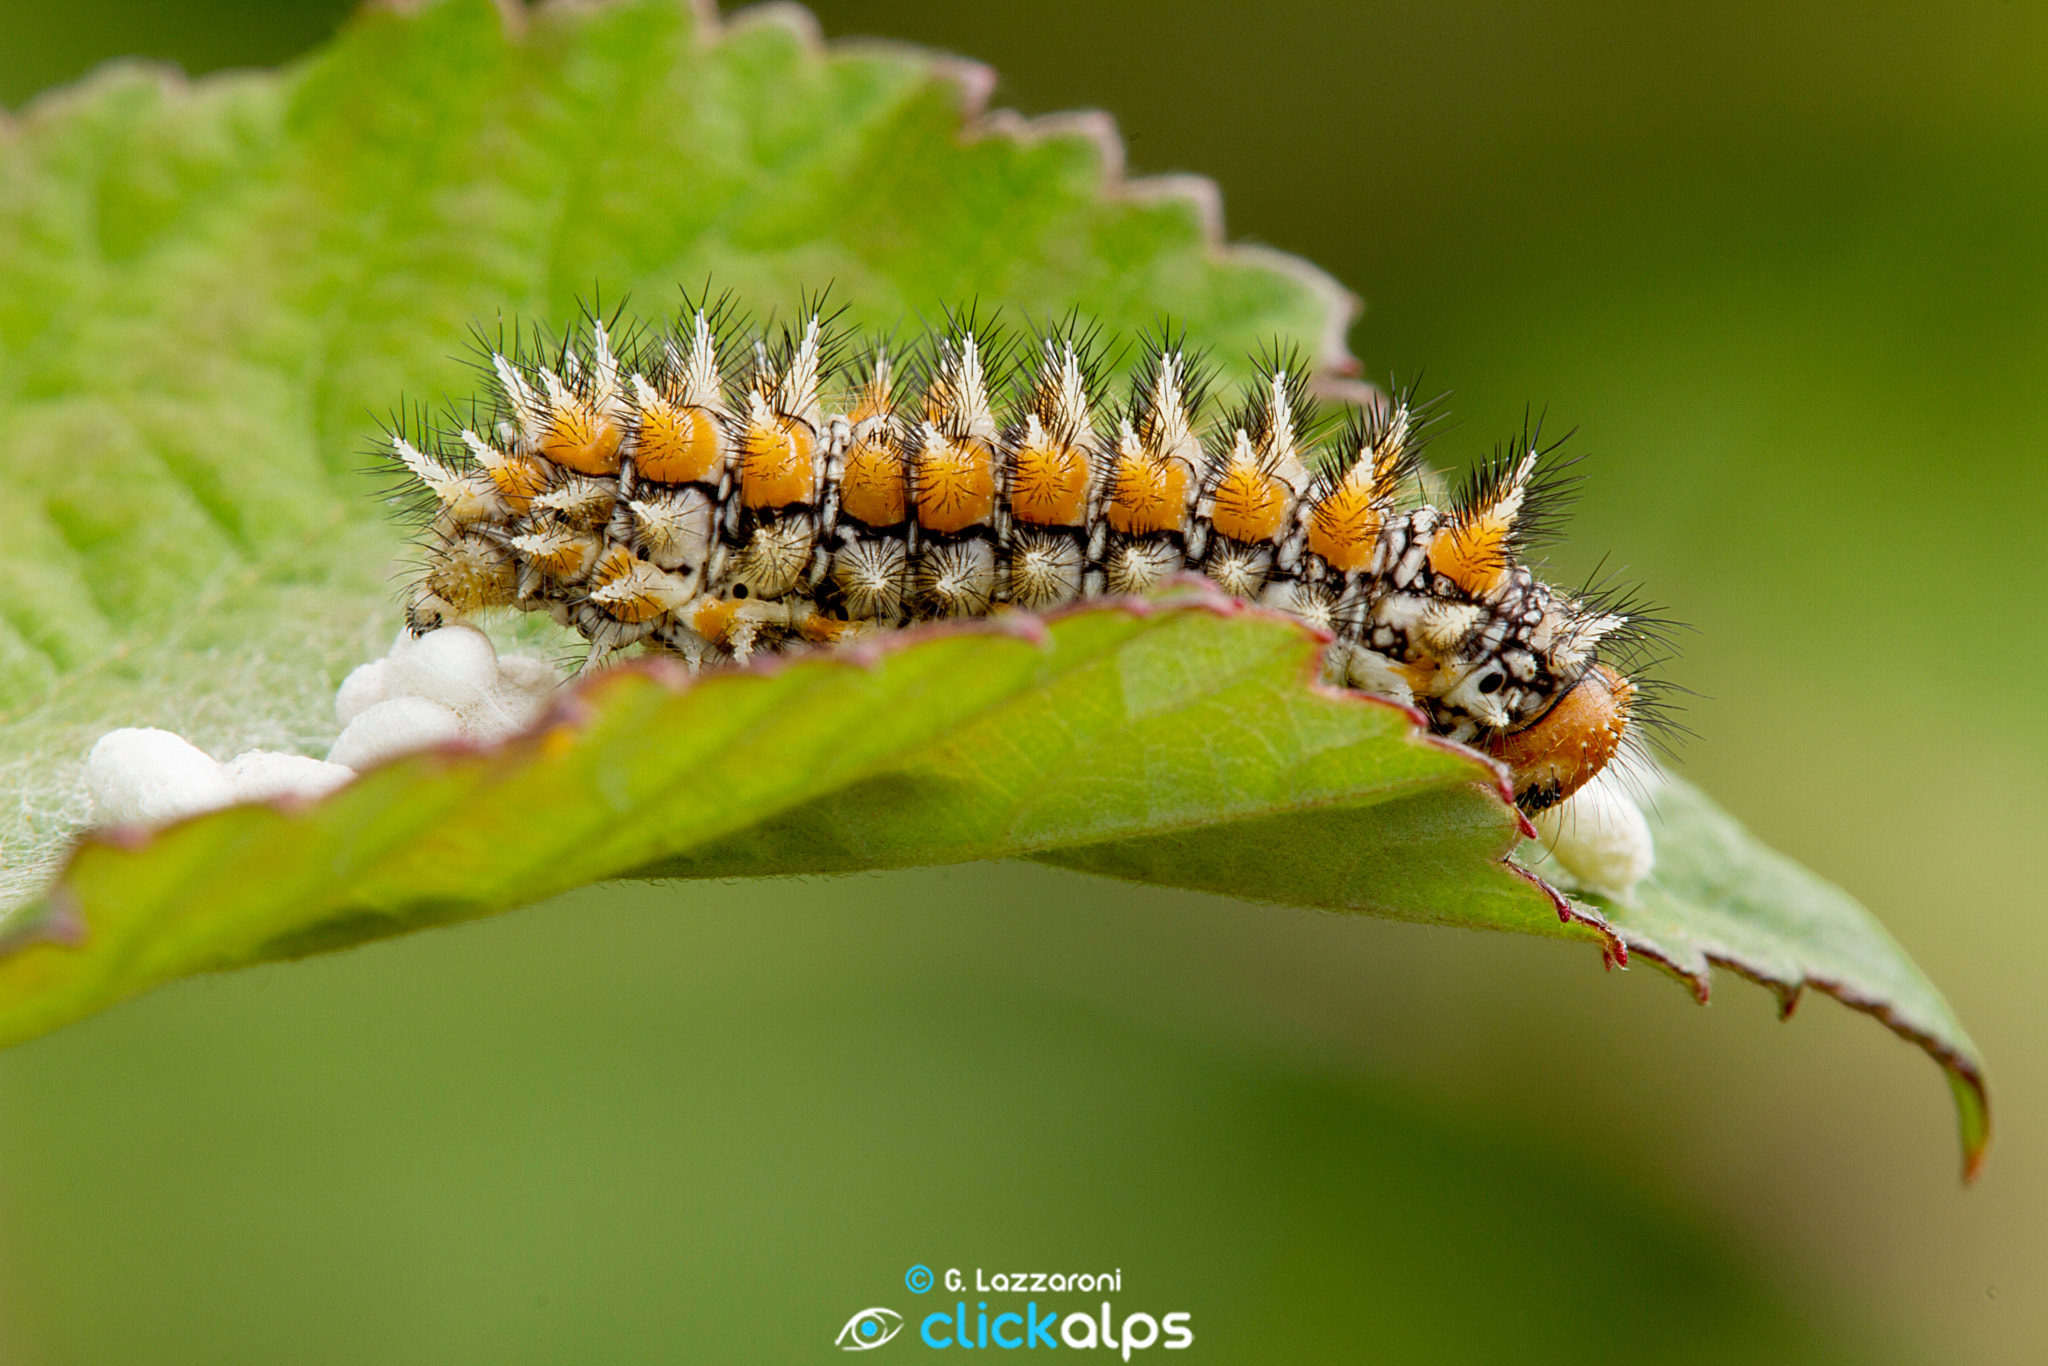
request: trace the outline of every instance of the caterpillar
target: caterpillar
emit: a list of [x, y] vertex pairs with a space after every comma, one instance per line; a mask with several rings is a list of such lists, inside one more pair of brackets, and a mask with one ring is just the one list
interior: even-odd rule
[[680, 656], [693, 669], [834, 643], [903, 625], [1152, 592], [1177, 573], [1203, 574], [1227, 595], [1300, 620], [1324, 635], [1323, 680], [1417, 708], [1434, 733], [1484, 749], [1509, 768], [1518, 805], [1531, 814], [1562, 802], [1635, 741], [1650, 704], [1623, 661], [1645, 636], [1647, 619], [1607, 593], [1556, 591], [1525, 562], [1530, 548], [1554, 531], [1572, 480], [1527, 424], [1440, 509], [1427, 500], [1421, 449], [1435, 410], [1409, 390], [1325, 416], [1299, 352], [1276, 344], [1253, 362], [1256, 378], [1228, 404], [1215, 401], [1212, 364], [1167, 325], [1136, 344], [1128, 383], [1115, 395], [1104, 377], [1118, 367], [1109, 340], [1077, 317], [1014, 336], [965, 310], [910, 345], [850, 334], [819, 300], [805, 300], [792, 321], [750, 329], [709, 295], [645, 331], [592, 313], [560, 336], [477, 337], [484, 388], [465, 420], [393, 422], [384, 454], [416, 501], [424, 555], [405, 607], [414, 634], [499, 609], [544, 612], [588, 641], [587, 668], [632, 645]]

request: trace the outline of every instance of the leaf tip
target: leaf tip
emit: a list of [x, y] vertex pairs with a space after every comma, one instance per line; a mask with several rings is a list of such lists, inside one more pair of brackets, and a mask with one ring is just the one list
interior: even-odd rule
[[1861, 992], [1845, 983], [1809, 975], [1807, 983], [1853, 1009], [1877, 1019], [1897, 1035], [1922, 1049], [1945, 1072], [1955, 1101], [1962, 1154], [1962, 1181], [1967, 1186], [1977, 1181], [1991, 1137], [1988, 1089], [1974, 1046], [1959, 1030], [1950, 1035], [1912, 1019], [1894, 1003]]
[[1974, 1185], [1980, 1175], [1991, 1137], [1988, 1094], [1983, 1076], [1977, 1068], [1959, 1059], [1945, 1064], [1957, 1106], [1959, 1133], [1962, 1149], [1962, 1181], [1966, 1187]]

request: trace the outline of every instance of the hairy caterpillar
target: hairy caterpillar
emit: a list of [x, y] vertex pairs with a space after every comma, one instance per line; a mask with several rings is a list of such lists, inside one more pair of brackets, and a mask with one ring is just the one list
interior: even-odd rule
[[1482, 747], [1510, 766], [1518, 802], [1531, 813], [1562, 802], [1636, 738], [1646, 699], [1615, 653], [1642, 637], [1644, 622], [1599, 594], [1555, 591], [1523, 563], [1526, 547], [1553, 527], [1567, 483], [1530, 431], [1483, 466], [1443, 510], [1422, 501], [1420, 445], [1430, 414], [1407, 393], [1324, 420], [1298, 353], [1272, 350], [1233, 406], [1211, 402], [1210, 366], [1170, 330], [1142, 342], [1122, 395], [1108, 393], [1105, 339], [1076, 319], [1018, 338], [965, 313], [908, 347], [844, 335], [814, 299], [788, 324], [747, 333], [726, 300], [687, 306], [673, 325], [642, 334], [592, 315], [555, 344], [480, 341], [487, 388], [467, 423], [398, 425], [388, 449], [421, 502], [425, 561], [406, 608], [415, 633], [501, 607], [545, 612], [589, 641], [588, 665], [634, 643], [678, 654], [695, 667], [834, 642], [915, 621], [1045, 609], [1086, 598], [1147, 593], [1178, 572], [1202, 573], [1230, 595], [1297, 618], [1327, 634], [1325, 679], [1417, 707], [1437, 733]]

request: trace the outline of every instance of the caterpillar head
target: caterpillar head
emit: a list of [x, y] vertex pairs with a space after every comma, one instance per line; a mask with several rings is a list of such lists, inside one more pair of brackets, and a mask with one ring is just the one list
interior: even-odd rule
[[1636, 687], [1624, 674], [1604, 663], [1595, 663], [1532, 725], [1496, 737], [1487, 743], [1488, 752], [1509, 766], [1517, 804], [1531, 814], [1559, 804], [1598, 774], [1617, 753], [1629, 731], [1635, 699]]

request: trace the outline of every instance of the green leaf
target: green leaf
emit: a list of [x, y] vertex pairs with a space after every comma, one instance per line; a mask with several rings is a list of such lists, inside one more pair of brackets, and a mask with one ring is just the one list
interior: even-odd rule
[[453, 750], [402, 759], [313, 807], [238, 807], [165, 828], [90, 836], [48, 882], [83, 817], [79, 759], [104, 728], [163, 724], [221, 755], [256, 746], [319, 752], [332, 735], [331, 689], [397, 626], [389, 579], [405, 550], [360, 466], [380, 410], [466, 391], [462, 338], [476, 320], [566, 317], [598, 291], [662, 312], [676, 284], [714, 279], [764, 310], [828, 279], [857, 323], [889, 327], [969, 296], [1035, 318], [1075, 308], [1127, 333], [1169, 314], [1229, 358], [1278, 333], [1307, 340], [1327, 373], [1344, 369], [1348, 296], [1298, 261], [1218, 244], [1212, 196], [1199, 182], [1125, 183], [1103, 122], [983, 116], [979, 68], [895, 47], [821, 50], [796, 11], [777, 9], [725, 27], [666, 0], [541, 8], [513, 32], [486, 0], [451, 0], [416, 13], [367, 11], [331, 46], [289, 71], [185, 83], [149, 68], [121, 67], [35, 105], [0, 144], [0, 760], [22, 799], [1, 832], [10, 890], [32, 900], [0, 926], [0, 1042], [24, 1038], [183, 974], [303, 954], [510, 907], [598, 879], [822, 872], [1013, 856], [1271, 901], [1596, 942], [1614, 963], [1643, 954], [1698, 983], [1720, 961], [1791, 993], [1810, 980], [1921, 1042], [1956, 1075], [1972, 1162], [1983, 1141], [1980, 1067], [1939, 997], [1860, 907], [1760, 848], [1683, 786], [1661, 794], [1663, 869], [1633, 908], [1572, 902], [1505, 860], [1524, 829], [1487, 759], [1420, 734], [1405, 710], [1312, 686], [1314, 643], [1300, 628], [1183, 588], [1177, 600], [909, 635], [848, 658], [813, 658], [694, 682], [653, 661], [592, 679], [538, 732], [488, 752]]
[[993, 626], [906, 634], [862, 658], [818, 657], [696, 679], [653, 659], [610, 671], [584, 684], [539, 732], [495, 748], [417, 755], [379, 769], [311, 808], [241, 807], [179, 823], [140, 841], [101, 835], [83, 844], [46, 909], [45, 939], [0, 961], [0, 1041], [25, 1037], [170, 977], [306, 953], [496, 911], [609, 877], [720, 877], [861, 869], [1031, 855], [1118, 872], [1179, 841], [1199, 845], [1202, 875], [1240, 894], [1485, 928], [1507, 928], [1615, 945], [1596, 914], [1561, 918], [1555, 902], [1501, 862], [1521, 829], [1487, 760], [1420, 735], [1405, 708], [1309, 685], [1318, 646], [1299, 626], [1201, 594], [1182, 604], [1072, 611], [1034, 632]]
[[0, 834], [13, 891], [33, 891], [83, 813], [77, 762], [100, 731], [117, 722], [164, 725], [213, 750], [325, 748], [334, 686], [352, 665], [380, 654], [395, 625], [390, 576], [404, 554], [364, 455], [376, 424], [404, 395], [433, 404], [474, 384], [461, 356], [478, 321], [567, 318], [598, 290], [661, 313], [709, 277], [763, 312], [829, 280], [856, 322], [890, 328], [968, 297], [1041, 319], [1077, 307], [1128, 334], [1170, 315], [1232, 357], [1279, 333], [1307, 340], [1326, 366], [1339, 365], [1350, 300], [1328, 277], [1273, 253], [1219, 246], [1212, 203], [1192, 182], [1123, 182], [1102, 120], [966, 120], [986, 81], [975, 67], [897, 48], [852, 49], [827, 58], [795, 10], [775, 10], [712, 35], [710, 21], [669, 0], [538, 8], [514, 35], [489, 0], [452, 0], [412, 16], [368, 10], [330, 47], [287, 73], [184, 82], [155, 68], [122, 67], [37, 103], [0, 141], [0, 645], [0, 764], [26, 798]]
[[[1943, 1068], [1954, 1091], [1963, 1146], [1965, 1179], [1975, 1178], [1990, 1135], [1982, 1059], [1941, 994], [1871, 914], [1847, 894], [1764, 845], [1692, 786], [1668, 776], [1647, 797], [1658, 853], [1657, 871], [1624, 907], [1596, 895], [1584, 898], [1613, 928], [1633, 955], [1648, 958], [1688, 983], [1703, 1004], [1708, 998], [1711, 965], [1729, 967], [1777, 994], [1782, 1018], [1790, 1019], [1805, 988], [1812, 987], [1878, 1019], [1928, 1052]], [[1537, 873], [1550, 873], [1554, 866], [1540, 846], [1531, 845], [1517, 857]]]

